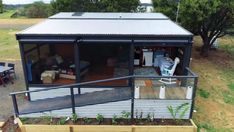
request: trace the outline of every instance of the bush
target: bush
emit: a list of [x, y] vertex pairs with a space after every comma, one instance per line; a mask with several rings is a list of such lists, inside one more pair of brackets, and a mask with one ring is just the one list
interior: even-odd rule
[[26, 6], [24, 11], [26, 16], [26, 17], [31, 18], [45, 18], [49, 16], [50, 14], [50, 6], [42, 2], [34, 2], [34, 3], [27, 6]]
[[199, 89], [198, 92], [201, 97], [205, 98], [209, 98], [210, 94], [209, 92], [203, 89]]

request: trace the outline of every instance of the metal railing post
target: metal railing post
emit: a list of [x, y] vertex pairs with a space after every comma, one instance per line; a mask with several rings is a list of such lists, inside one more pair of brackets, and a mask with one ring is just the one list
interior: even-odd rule
[[72, 113], [75, 114], [76, 113], [75, 110], [75, 105], [74, 92], [74, 88], [72, 87], [70, 87], [71, 99], [72, 109]]
[[16, 95], [14, 94], [11, 95], [12, 98], [14, 110], [15, 116], [18, 117], [19, 116], [18, 103], [17, 105]]
[[131, 77], [131, 120], [133, 123], [134, 115], [134, 104], [135, 90], [135, 83], [134, 85], [135, 81], [135, 78], [133, 77]]

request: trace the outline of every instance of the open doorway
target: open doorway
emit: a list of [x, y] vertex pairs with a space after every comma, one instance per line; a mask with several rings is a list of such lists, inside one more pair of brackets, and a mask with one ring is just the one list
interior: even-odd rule
[[[86, 44], [80, 45], [80, 68], [81, 80], [82, 82], [98, 80], [125, 76], [129, 75], [129, 54], [130, 46], [127, 44], [113, 44], [109, 43], [101, 44], [96, 44], [88, 43], [90, 44]], [[124, 86], [128, 84], [128, 80], [115, 80], [117, 81], [113, 81], [102, 83], [98, 83], [94, 85], [111, 86]]]

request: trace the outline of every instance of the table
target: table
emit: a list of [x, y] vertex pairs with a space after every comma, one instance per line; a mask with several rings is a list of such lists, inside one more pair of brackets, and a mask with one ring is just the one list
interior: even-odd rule
[[2, 86], [5, 86], [5, 83], [3, 79], [5, 78], [1, 76], [1, 74], [4, 74], [5, 73], [8, 78], [11, 82], [12, 83], [13, 83], [9, 73], [11, 73], [9, 71], [13, 68], [11, 67], [0, 66], [0, 82], [4, 85]]

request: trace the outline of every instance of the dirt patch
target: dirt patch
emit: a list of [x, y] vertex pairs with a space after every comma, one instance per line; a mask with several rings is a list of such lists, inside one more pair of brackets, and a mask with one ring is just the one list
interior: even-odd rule
[[[0, 103], [1, 104], [0, 111], [0, 120], [5, 120], [13, 114], [13, 109], [12, 100], [10, 96], [8, 95], [12, 92], [21, 91], [26, 89], [24, 79], [23, 70], [21, 65], [21, 61], [17, 60], [19, 61], [5, 61], [3, 62], [10, 63], [14, 63], [15, 65], [15, 69], [17, 78], [14, 80], [14, 84], [8, 83], [5, 88], [4, 86], [0, 85]], [[23, 103], [24, 100], [23, 97], [19, 96], [18, 98], [19, 104]]]
[[66, 122], [66, 118], [48, 118], [46, 119], [42, 117], [43, 118], [21, 118], [21, 120], [23, 123], [24, 124], [33, 124], [52, 125], [175, 125], [190, 126], [192, 125], [190, 121], [191, 120], [181, 120], [163, 119], [156, 119], [152, 120], [142, 119], [134, 119], [132, 122], [131, 119], [115, 119], [115, 121], [112, 120], [114, 119], [109, 118], [105, 118], [101, 121], [96, 120], [98, 119], [92, 118], [83, 118], [78, 119], [75, 121], [73, 121], [69, 119]]
[[20, 130], [17, 124], [14, 124], [14, 117], [10, 117], [5, 123], [2, 129], [3, 132], [20, 132]]
[[[234, 114], [233, 112], [234, 106], [225, 102], [224, 99], [224, 93], [228, 91], [231, 92], [227, 86], [232, 82], [234, 82], [234, 78], [230, 78], [232, 77], [228, 74], [232, 74], [232, 69], [234, 69], [234, 56], [225, 51], [225, 49], [220, 48], [217, 50], [210, 51], [210, 56], [206, 58], [202, 58], [199, 54], [198, 47], [200, 47], [201, 41], [199, 38], [195, 37], [195, 42], [192, 55], [193, 59], [191, 65], [192, 69], [199, 75], [198, 88], [199, 89], [202, 89], [208, 92], [210, 96], [208, 98], [204, 98], [199, 95], [199, 90], [197, 92], [195, 103], [195, 108], [197, 111], [193, 117], [196, 123], [199, 124], [206, 123], [210, 124], [216, 128], [226, 128], [234, 131]], [[221, 39], [220, 42], [230, 43], [226, 39], [228, 38], [223, 38], [224, 40]]]

